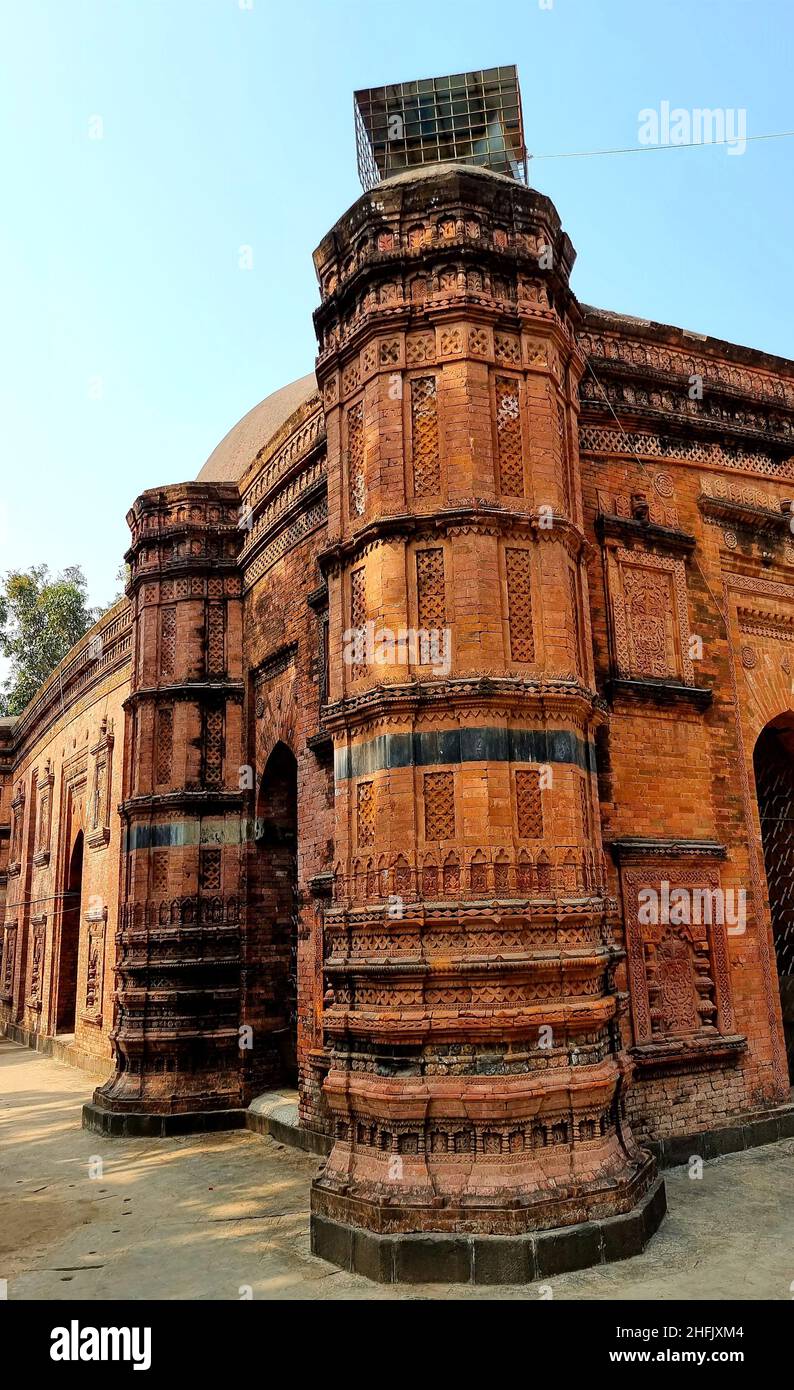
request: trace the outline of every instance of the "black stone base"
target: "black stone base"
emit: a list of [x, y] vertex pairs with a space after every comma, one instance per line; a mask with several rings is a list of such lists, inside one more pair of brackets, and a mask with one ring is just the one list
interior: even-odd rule
[[249, 1109], [246, 1113], [246, 1126], [253, 1132], [267, 1135], [279, 1143], [300, 1149], [320, 1157], [328, 1157], [333, 1146], [333, 1140], [330, 1136], [303, 1128], [297, 1125], [285, 1122], [273, 1116], [258, 1115]]
[[139, 1137], [156, 1138], [198, 1133], [217, 1132], [246, 1127], [246, 1109], [233, 1109], [166, 1114], [112, 1111], [93, 1102], [82, 1105], [82, 1124], [84, 1128], [109, 1137], [135, 1138]]
[[751, 1112], [737, 1116], [733, 1122], [721, 1128], [687, 1135], [677, 1135], [658, 1140], [639, 1139], [641, 1146], [653, 1152], [659, 1166], [665, 1168], [686, 1165], [692, 1155], [708, 1160], [794, 1137], [794, 1102], [788, 1102], [765, 1111]]
[[336, 1222], [313, 1212], [311, 1219], [311, 1253], [342, 1268], [382, 1283], [429, 1283], [520, 1284], [640, 1254], [658, 1228], [667, 1210], [663, 1178], [657, 1177], [643, 1200], [627, 1213], [602, 1220], [515, 1236], [440, 1234], [410, 1234], [382, 1235]]

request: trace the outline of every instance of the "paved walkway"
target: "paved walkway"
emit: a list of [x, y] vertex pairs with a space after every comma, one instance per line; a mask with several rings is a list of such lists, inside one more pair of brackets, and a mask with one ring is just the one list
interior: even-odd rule
[[[80, 1129], [80, 1106], [91, 1095], [92, 1083], [84, 1074], [0, 1039], [0, 1279], [7, 1279], [9, 1299], [136, 1299], [238, 1300], [249, 1286], [255, 1299], [351, 1299], [482, 1298], [539, 1299], [538, 1285], [496, 1289], [450, 1286], [383, 1287], [336, 1269], [309, 1254], [309, 1184], [316, 1162], [312, 1157], [246, 1131], [163, 1140], [107, 1140]], [[682, 1168], [666, 1174], [669, 1215], [644, 1254], [632, 1260], [553, 1279], [548, 1284], [555, 1299], [791, 1299], [794, 1292], [794, 1140], [706, 1164], [702, 1180], [692, 1180]]]

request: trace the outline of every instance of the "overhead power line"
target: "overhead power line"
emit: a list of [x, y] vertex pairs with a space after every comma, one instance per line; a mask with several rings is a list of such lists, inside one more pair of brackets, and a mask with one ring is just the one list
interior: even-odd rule
[[[733, 145], [737, 143], [736, 139], [706, 141], [693, 141], [678, 143], [669, 142], [630, 147], [615, 148], [586, 151], [560, 152], [528, 155], [528, 160], [545, 160], [569, 158], [584, 158], [649, 152], [685, 148]], [[781, 132], [768, 133], [742, 137], [744, 142], [782, 139], [794, 137], [794, 130]]]

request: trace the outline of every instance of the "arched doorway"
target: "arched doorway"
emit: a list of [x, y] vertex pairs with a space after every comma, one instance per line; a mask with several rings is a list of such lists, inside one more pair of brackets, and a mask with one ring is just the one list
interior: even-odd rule
[[75, 1028], [77, 996], [77, 979], [81, 914], [82, 881], [84, 837], [81, 830], [76, 838], [69, 862], [62, 908], [58, 966], [55, 1033], [72, 1034]]
[[770, 722], [758, 737], [754, 752], [754, 766], [764, 859], [776, 956], [789, 1074], [794, 1083], [794, 714], [785, 714]]
[[265, 1027], [272, 1041], [278, 1082], [297, 1086], [298, 930], [297, 812], [297, 762], [291, 751], [282, 743], [278, 743], [267, 761], [259, 788], [256, 829], [257, 892], [254, 906], [258, 964], [258, 986]]

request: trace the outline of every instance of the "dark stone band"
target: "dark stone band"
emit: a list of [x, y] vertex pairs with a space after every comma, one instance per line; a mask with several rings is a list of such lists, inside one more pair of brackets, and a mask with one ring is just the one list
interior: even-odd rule
[[661, 1223], [666, 1211], [664, 1180], [658, 1176], [643, 1199], [626, 1214], [595, 1221], [517, 1236], [438, 1234], [409, 1234], [383, 1235], [345, 1225], [313, 1213], [311, 1219], [311, 1253], [342, 1268], [382, 1283], [522, 1284], [603, 1263], [609, 1263], [640, 1254]]
[[162, 1138], [193, 1133], [227, 1131], [246, 1127], [246, 1110], [241, 1108], [221, 1109], [210, 1111], [190, 1111], [167, 1114], [109, 1110], [95, 1102], [83, 1104], [82, 1113], [82, 1124], [83, 1128], [108, 1137], [129, 1138]]
[[595, 772], [596, 767], [594, 746], [567, 730], [515, 728], [488, 726], [440, 731], [419, 731], [403, 734], [385, 734], [364, 743], [338, 749], [335, 758], [335, 777], [338, 781], [399, 767], [449, 765], [469, 762], [500, 762], [569, 764]]

